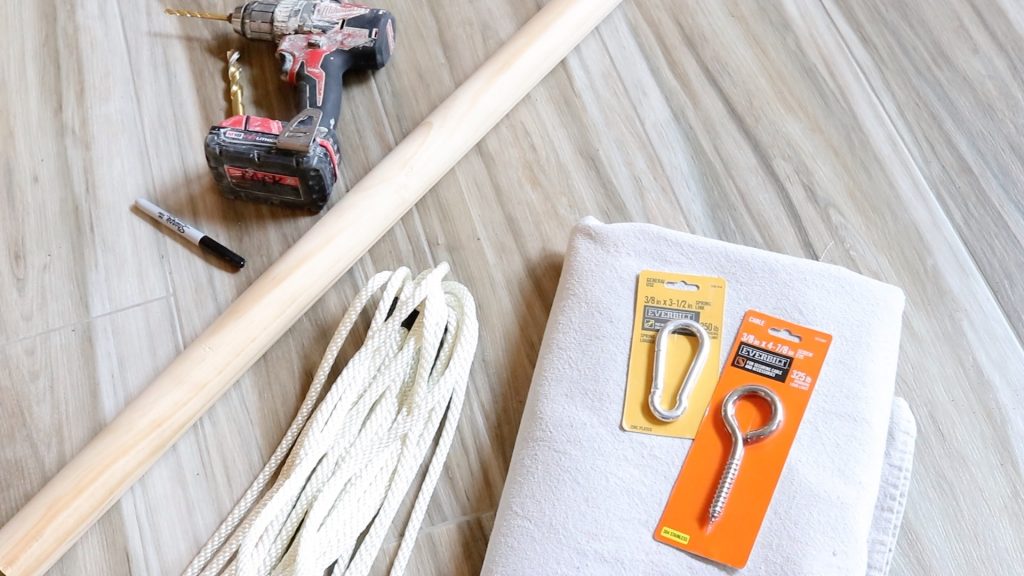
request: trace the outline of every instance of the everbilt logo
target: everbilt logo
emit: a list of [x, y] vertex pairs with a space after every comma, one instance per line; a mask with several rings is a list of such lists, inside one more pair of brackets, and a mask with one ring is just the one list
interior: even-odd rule
[[699, 314], [693, 311], [669, 309], [665, 308], [659, 308], [649, 306], [645, 308], [645, 316], [649, 318], [663, 320], [687, 319], [694, 320], [699, 318]]
[[753, 347], [745, 344], [741, 344], [737, 353], [737, 355], [753, 360], [765, 363], [785, 370], [789, 369], [791, 362], [791, 358], [775, 354], [768, 351]]
[[652, 331], [660, 331], [663, 326], [669, 321], [679, 319], [688, 319], [696, 322], [700, 322], [700, 313], [696, 311], [684, 310], [646, 305], [645, 304], [643, 312], [643, 330]]

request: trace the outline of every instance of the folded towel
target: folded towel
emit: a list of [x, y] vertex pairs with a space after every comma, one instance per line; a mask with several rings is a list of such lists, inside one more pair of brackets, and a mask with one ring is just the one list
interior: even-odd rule
[[637, 273], [644, 269], [725, 277], [728, 282], [722, 363], [745, 311], [751, 308], [832, 334], [833, 342], [744, 575], [882, 575], [888, 571], [907, 493], [916, 427], [906, 403], [893, 397], [904, 297], [901, 290], [835, 266], [729, 244], [642, 224], [603, 224], [589, 217], [575, 227], [548, 324], [483, 568], [483, 575], [567, 574], [710, 575], [736, 572], [653, 540], [655, 528], [691, 442], [622, 431], [620, 424], [631, 333]]

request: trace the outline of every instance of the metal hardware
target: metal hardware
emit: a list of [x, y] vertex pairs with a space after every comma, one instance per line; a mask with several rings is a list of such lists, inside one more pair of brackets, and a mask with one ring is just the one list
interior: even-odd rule
[[241, 65], [239, 64], [240, 52], [237, 50], [231, 50], [227, 52], [229, 93], [230, 94], [231, 112], [233, 116], [245, 115], [243, 101], [243, 89], [240, 81], [241, 75]]
[[[654, 366], [651, 390], [649, 398], [649, 406], [655, 417], [664, 422], [671, 422], [677, 420], [687, 409], [689, 395], [700, 375], [707, 360], [709, 336], [706, 331], [699, 323], [689, 319], [676, 319], [666, 323], [658, 333], [655, 344]], [[673, 408], [668, 410], [663, 409], [661, 405], [661, 397], [664, 386], [665, 358], [668, 347], [669, 336], [674, 333], [687, 333], [693, 334], [698, 340], [697, 352], [684, 378]]]
[[209, 12], [188, 10], [182, 9], [166, 8], [164, 12], [169, 15], [183, 17], [231, 22], [231, 15]]
[[314, 141], [318, 134], [323, 114], [322, 110], [315, 108], [306, 108], [291, 120], [284, 128], [277, 141], [277, 147], [281, 149], [302, 152], [309, 152], [312, 148]]
[[[735, 389], [726, 396], [722, 405], [722, 418], [732, 438], [732, 448], [709, 510], [709, 525], [714, 523], [721, 517], [739, 472], [745, 452], [744, 445], [762, 441], [776, 432], [782, 426], [784, 418], [784, 410], [780, 400], [776, 393], [766, 387], [758, 385], [745, 385]], [[767, 401], [771, 409], [771, 418], [765, 426], [743, 434], [736, 420], [736, 404], [743, 396], [758, 396]]]

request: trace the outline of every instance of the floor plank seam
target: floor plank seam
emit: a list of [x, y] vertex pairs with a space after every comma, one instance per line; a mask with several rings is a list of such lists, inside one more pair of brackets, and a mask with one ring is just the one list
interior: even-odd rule
[[174, 320], [174, 326], [178, 347], [178, 351], [184, 350], [185, 346], [184, 337], [184, 330], [180, 311], [181, 307], [178, 301], [178, 293], [175, 288], [174, 275], [167, 257], [170, 240], [167, 235], [161, 234], [160, 244], [162, 251], [160, 255], [161, 265], [164, 271], [165, 281], [168, 291], [167, 296], [170, 300], [172, 316]]
[[793, 231], [804, 254], [809, 257], [816, 258], [818, 253], [815, 244], [801, 218], [789, 189], [778, 169], [773, 164], [766, 149], [748, 122], [739, 111], [737, 105], [729, 96], [728, 92], [697, 49], [694, 41], [685, 30], [680, 29], [680, 36], [687, 50], [694, 55], [694, 61], [714, 95], [718, 98], [729, 119], [733, 122], [738, 132], [745, 142], [749, 144], [751, 154], [780, 193], [779, 200], [783, 205], [789, 228]]
[[[596, 35], [600, 42], [604, 52], [619, 77], [620, 82], [627, 82], [616, 60], [612, 55], [605, 32], [606, 28], [610, 28], [611, 18], [621, 13], [626, 20], [628, 25], [628, 16], [625, 16], [623, 7], [623, 12], [617, 12], [611, 15], [607, 21], [595, 31]], [[637, 107], [632, 98], [628, 98], [634, 115], [649, 143], [654, 147], [655, 143], [650, 133], [640, 120], [642, 113]], [[685, 212], [680, 191], [676, 190], [670, 178], [670, 188], [674, 202], [681, 212]], [[660, 171], [667, 176], [669, 172], [661, 155], [655, 155], [655, 160]], [[683, 131], [679, 125], [678, 118], [674, 117], [676, 129]]]
[[104, 319], [119, 314], [131, 311], [160, 301], [169, 298], [169, 293], [161, 296], [140, 302], [111, 311], [77, 321], [61, 325], [4, 342], [0, 342], [0, 350], [6, 349], [15, 345], [37, 338], [42, 337], [70, 329], [87, 325], [95, 321]]
[[[145, 173], [149, 175], [149, 185], [151, 190], [155, 190], [155, 182], [153, 178], [154, 173], [152, 159], [151, 149], [145, 122], [139, 122], [139, 128], [143, 147], [147, 164]], [[132, 61], [133, 51], [130, 46], [124, 20], [119, 2], [115, 1], [113, 5], [117, 13], [118, 28], [125, 51], [129, 70], [136, 70]], [[135, 111], [139, 119], [144, 117], [142, 106], [137, 83], [133, 74], [128, 74]]]
[[494, 515], [496, 511], [488, 511], [469, 514], [450, 519], [442, 523], [424, 528], [420, 533], [428, 533], [442, 530], [471, 521], [482, 519], [489, 515]]
[[1016, 346], [1024, 353], [1024, 340], [1014, 327], [1004, 306], [997, 296], [990, 280], [980, 267], [977, 259], [952, 221], [950, 216], [912, 154], [903, 133], [898, 128], [891, 114], [861, 63], [857, 58], [826, 0], [818, 0], [846, 53], [869, 92], [875, 104], [881, 112], [885, 122], [894, 135], [895, 139], [913, 170], [913, 174], [924, 189], [928, 191], [931, 200], [942, 216], [948, 230], [959, 246], [968, 257], [973, 271], [982, 281], [987, 290], [987, 297], [994, 304], [1007, 331], [1013, 335]]
[[373, 92], [376, 98], [376, 102], [378, 110], [381, 116], [385, 120], [384, 124], [387, 132], [389, 143], [393, 149], [398, 143], [398, 141], [392, 119], [388, 115], [381, 96], [379, 84], [375, 75], [371, 75], [370, 80], [373, 85]]
[[172, 316], [174, 319], [174, 323], [175, 335], [179, 352], [185, 349], [184, 336], [184, 332], [181, 318], [180, 309], [176, 294], [173, 292], [168, 296], [171, 307]]
[[[419, 533], [420, 540], [424, 535], [439, 532], [452, 527], [476, 520], [480, 520], [488, 516], [496, 514], [496, 510], [495, 511], [480, 512], [463, 515], [447, 520], [439, 524], [422, 527]], [[390, 540], [387, 545], [396, 545], [401, 541], [402, 535], [400, 534]]]

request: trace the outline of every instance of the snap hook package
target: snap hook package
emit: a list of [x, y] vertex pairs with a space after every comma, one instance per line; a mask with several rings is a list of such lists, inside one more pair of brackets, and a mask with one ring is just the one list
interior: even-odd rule
[[723, 316], [726, 292], [726, 281], [719, 277], [678, 274], [646, 270], [639, 273], [635, 297], [634, 318], [621, 426], [624, 431], [680, 438], [693, 438], [706, 411], [718, 377]]

